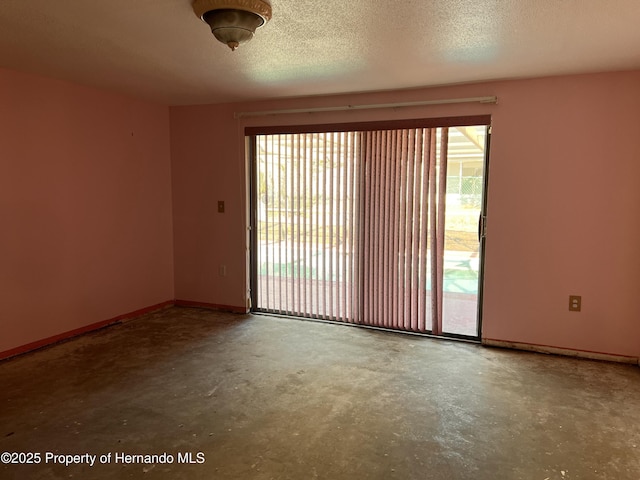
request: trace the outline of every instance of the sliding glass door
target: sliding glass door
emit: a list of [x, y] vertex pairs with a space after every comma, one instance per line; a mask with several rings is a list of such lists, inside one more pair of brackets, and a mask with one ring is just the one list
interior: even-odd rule
[[462, 127], [412, 128], [255, 135], [251, 138], [253, 167], [252, 192], [252, 302], [253, 310], [423, 333], [478, 337], [478, 292], [481, 275], [477, 226], [483, 198], [486, 129], [483, 125]]
[[484, 231], [485, 199], [489, 145], [488, 126], [464, 126], [450, 129], [447, 174], [445, 220], [445, 239], [443, 257], [443, 333], [473, 337], [479, 336], [481, 314], [482, 256]]

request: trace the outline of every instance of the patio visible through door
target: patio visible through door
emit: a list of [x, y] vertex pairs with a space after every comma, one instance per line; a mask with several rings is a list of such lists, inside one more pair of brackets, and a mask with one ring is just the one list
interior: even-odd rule
[[486, 125], [265, 134], [250, 137], [252, 160], [252, 308], [258, 311], [357, 324], [420, 333], [478, 338], [482, 271], [479, 219], [484, 217], [484, 197], [488, 138]]

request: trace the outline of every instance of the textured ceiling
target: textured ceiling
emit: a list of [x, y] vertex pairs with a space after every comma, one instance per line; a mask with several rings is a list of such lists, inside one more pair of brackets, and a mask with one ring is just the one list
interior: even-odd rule
[[215, 103], [251, 99], [408, 88], [486, 80], [640, 68], [640, 0], [388, 0], [273, 0], [273, 21], [257, 31], [255, 39], [233, 52], [215, 40], [206, 25], [192, 13], [191, 0], [0, 0], [0, 66], [64, 79], [110, 89], [170, 105]]

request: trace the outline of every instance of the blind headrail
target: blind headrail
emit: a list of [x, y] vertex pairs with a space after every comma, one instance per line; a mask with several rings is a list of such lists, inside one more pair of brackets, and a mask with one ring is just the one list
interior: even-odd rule
[[493, 104], [497, 104], [498, 100], [497, 96], [484, 96], [480, 97], [473, 97], [449, 99], [444, 99], [404, 102], [373, 104], [347, 105], [324, 107], [319, 107], [292, 109], [283, 109], [258, 111], [234, 112], [234, 118], [238, 119], [243, 118], [252, 117], [307, 113], [335, 112], [339, 111], [360, 110], [376, 109], [397, 108], [423, 106], [454, 104], [470, 103]]

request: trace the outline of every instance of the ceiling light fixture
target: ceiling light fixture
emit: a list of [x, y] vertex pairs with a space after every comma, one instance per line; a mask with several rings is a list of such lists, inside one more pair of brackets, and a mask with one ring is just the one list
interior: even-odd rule
[[229, 46], [233, 52], [241, 44], [252, 39], [257, 28], [265, 24], [271, 19], [272, 13], [271, 5], [268, 0], [194, 0], [193, 9], [197, 16], [209, 25], [214, 36], [221, 42]]

